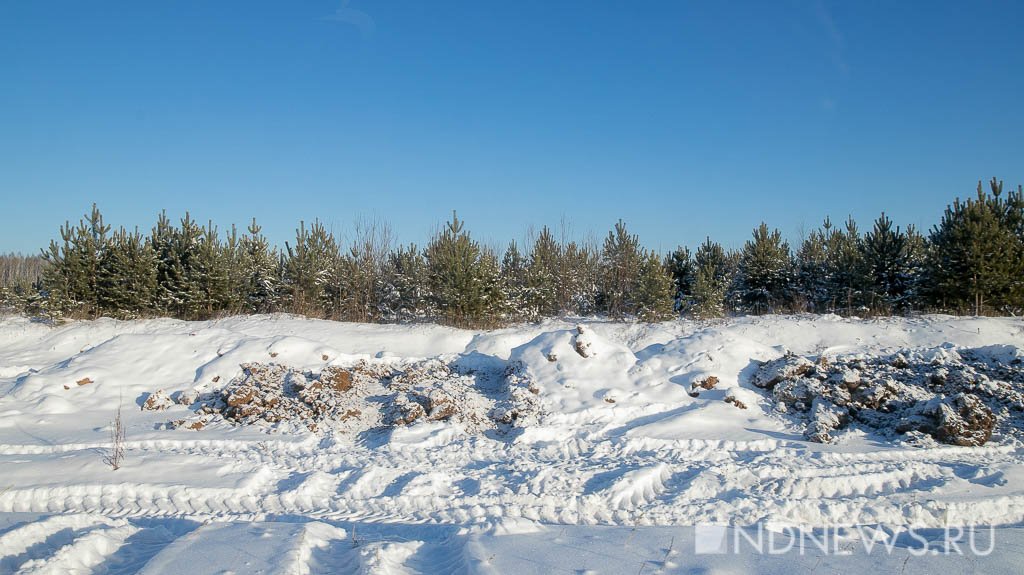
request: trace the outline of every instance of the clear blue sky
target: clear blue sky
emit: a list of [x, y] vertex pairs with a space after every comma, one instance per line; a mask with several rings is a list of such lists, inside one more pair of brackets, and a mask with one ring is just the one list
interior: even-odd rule
[[900, 224], [932, 225], [951, 198], [971, 194], [978, 179], [999, 176], [1011, 187], [1024, 182], [1024, 3], [1013, 1], [781, 1], [553, 2], [549, 0], [376, 2], [369, 0], [299, 2], [0, 0], [0, 251], [34, 252], [49, 241], [65, 218], [75, 220], [96, 201], [112, 224], [149, 228], [162, 208], [176, 218], [186, 210], [224, 226], [257, 217], [272, 240], [282, 244], [300, 219], [320, 218], [342, 233], [359, 217], [388, 219], [400, 240], [421, 243], [455, 208], [481, 240], [496, 243], [523, 237], [527, 228], [570, 220], [575, 232], [602, 235], [622, 217], [650, 248], [696, 245], [706, 235], [738, 247], [762, 219], [794, 240], [828, 214], [838, 221], [851, 214], [865, 227], [884, 209]]

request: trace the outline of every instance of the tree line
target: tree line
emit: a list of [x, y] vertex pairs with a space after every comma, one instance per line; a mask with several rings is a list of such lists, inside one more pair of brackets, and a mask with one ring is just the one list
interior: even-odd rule
[[188, 214], [174, 222], [162, 213], [149, 233], [109, 226], [97, 206], [75, 225], [66, 223], [40, 257], [0, 256], [0, 306], [53, 318], [110, 316], [124, 318], [155, 316], [200, 319], [225, 315], [282, 311], [346, 321], [373, 322], [435, 321], [457, 326], [487, 327], [568, 315], [592, 315], [658, 321], [682, 315], [702, 319], [738, 314], [813, 312], [852, 315], [884, 315], [931, 311], [983, 315], [1020, 314], [1024, 309], [1024, 194], [1021, 189], [1004, 194], [1002, 182], [992, 179], [985, 190], [980, 181], [975, 197], [952, 202], [926, 236], [912, 226], [901, 230], [883, 212], [863, 234], [852, 218], [837, 226], [827, 219], [792, 248], [779, 231], [762, 222], [740, 250], [727, 250], [709, 237], [692, 252], [684, 246], [663, 255], [642, 247], [637, 236], [620, 220], [600, 243], [583, 243], [557, 236], [546, 226], [522, 247], [513, 241], [500, 253], [474, 239], [456, 213], [424, 246], [394, 245], [389, 229], [380, 223], [358, 224], [352, 241], [345, 247], [320, 221], [300, 225], [283, 250], [269, 243], [255, 220], [242, 232], [233, 226], [223, 234], [211, 223], [201, 226]]

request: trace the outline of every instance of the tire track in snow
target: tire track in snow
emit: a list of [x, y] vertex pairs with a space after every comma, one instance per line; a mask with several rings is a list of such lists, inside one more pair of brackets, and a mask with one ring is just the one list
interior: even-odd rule
[[127, 539], [140, 530], [123, 520], [116, 520], [108, 527], [102, 527], [91, 530], [76, 538], [69, 544], [61, 547], [49, 558], [31, 560], [22, 565], [16, 573], [20, 575], [74, 575], [91, 573], [94, 567], [100, 565], [124, 545]]
[[[976, 480], [1000, 476], [1001, 466], [1017, 464], [1017, 450], [1002, 447], [893, 450], [852, 454], [814, 451], [788, 441], [662, 440], [623, 437], [591, 440], [580, 434], [560, 443], [519, 444], [467, 439], [419, 450], [378, 448], [324, 441], [262, 443], [221, 441], [139, 442], [137, 448], [235, 461], [239, 468], [259, 468], [262, 479], [238, 488], [107, 483], [16, 489], [0, 494], [0, 511], [51, 512], [90, 512], [121, 517], [257, 518], [268, 515], [292, 514], [325, 519], [472, 523], [505, 516], [522, 517], [554, 523], [617, 524], [679, 524], [724, 517], [747, 523], [767, 518], [804, 517], [825, 523], [857, 517], [883, 516], [903, 524], [913, 518], [941, 526], [951, 502], [924, 505], [934, 487], [956, 481], [964, 502], [984, 501], [993, 495], [1009, 498], [987, 516], [994, 524], [1024, 521], [1020, 503], [1024, 495], [1008, 489], [987, 491], [1003, 484]], [[585, 489], [585, 480], [604, 470], [616, 470], [621, 481], [608, 480], [601, 490]], [[870, 496], [885, 493], [890, 501], [880, 501]], [[814, 514], [805, 510], [810, 506], [819, 506]]]

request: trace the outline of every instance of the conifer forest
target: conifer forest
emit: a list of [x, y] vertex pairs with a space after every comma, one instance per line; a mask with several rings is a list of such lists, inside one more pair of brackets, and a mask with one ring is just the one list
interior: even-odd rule
[[644, 248], [637, 234], [619, 220], [600, 242], [579, 242], [543, 226], [525, 246], [513, 241], [498, 251], [477, 241], [456, 212], [425, 245], [395, 245], [387, 224], [358, 225], [345, 246], [318, 220], [298, 224], [294, 238], [281, 247], [270, 244], [255, 219], [243, 230], [201, 224], [189, 214], [175, 221], [162, 212], [149, 232], [110, 225], [96, 206], [76, 223], [66, 223], [39, 256], [0, 255], [0, 307], [44, 318], [139, 317], [212, 318], [226, 315], [283, 312], [352, 322], [436, 322], [465, 327], [491, 327], [563, 316], [599, 316], [657, 321], [679, 316], [701, 319], [747, 314], [832, 313], [849, 316], [901, 315], [923, 312], [981, 315], [1018, 315], [1024, 311], [1024, 196], [1020, 187], [1007, 192], [995, 177], [965, 200], [953, 200], [930, 231], [897, 225], [883, 213], [865, 229], [852, 219], [838, 223], [828, 219], [793, 245], [767, 223], [758, 225], [740, 250], [726, 249], [710, 237], [698, 246], [681, 246], [666, 255]]

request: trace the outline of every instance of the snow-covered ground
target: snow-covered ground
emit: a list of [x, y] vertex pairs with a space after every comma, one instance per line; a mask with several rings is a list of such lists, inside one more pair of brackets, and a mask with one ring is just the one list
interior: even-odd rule
[[[780, 573], [861, 570], [910, 573], [1019, 572], [1024, 568], [1024, 454], [1015, 430], [1004, 425], [981, 447], [918, 447], [856, 424], [840, 431], [828, 445], [804, 440], [805, 420], [779, 412], [771, 394], [750, 383], [760, 364], [790, 352], [811, 356], [878, 356], [904, 351], [945, 355], [968, 349], [1018, 359], [1024, 346], [1024, 320], [935, 317], [866, 320], [802, 316], [746, 318], [700, 323], [681, 321], [654, 325], [585, 321], [580, 334], [576, 323], [554, 322], [478, 333], [441, 327], [344, 324], [284, 316], [259, 316], [203, 322], [167, 320], [74, 322], [55, 328], [16, 317], [0, 319], [0, 573], [350, 573]], [[296, 423], [237, 425], [215, 414], [198, 431], [168, 424], [201, 417], [196, 410], [215, 403], [221, 390], [244, 381], [243, 364], [277, 364], [314, 377], [328, 366], [410, 373], [447, 365], [451, 375], [405, 384], [410, 397], [452, 387], [467, 414], [431, 419], [429, 409], [408, 425], [387, 419], [390, 386], [346, 389], [341, 396], [364, 390], [358, 413], [344, 422], [326, 421], [315, 433]], [[104, 462], [111, 446], [110, 425], [120, 404], [126, 429], [125, 462], [116, 472]], [[158, 389], [170, 399], [198, 392], [203, 401], [156, 410], [140, 409]], [[725, 536], [725, 554], [697, 554], [709, 533]], [[784, 553], [754, 552], [750, 540], [767, 533]], [[834, 536], [823, 549], [812, 540], [800, 550], [806, 536]], [[719, 381], [707, 390], [692, 387], [711, 375]], [[874, 535], [890, 544], [864, 549]]]

